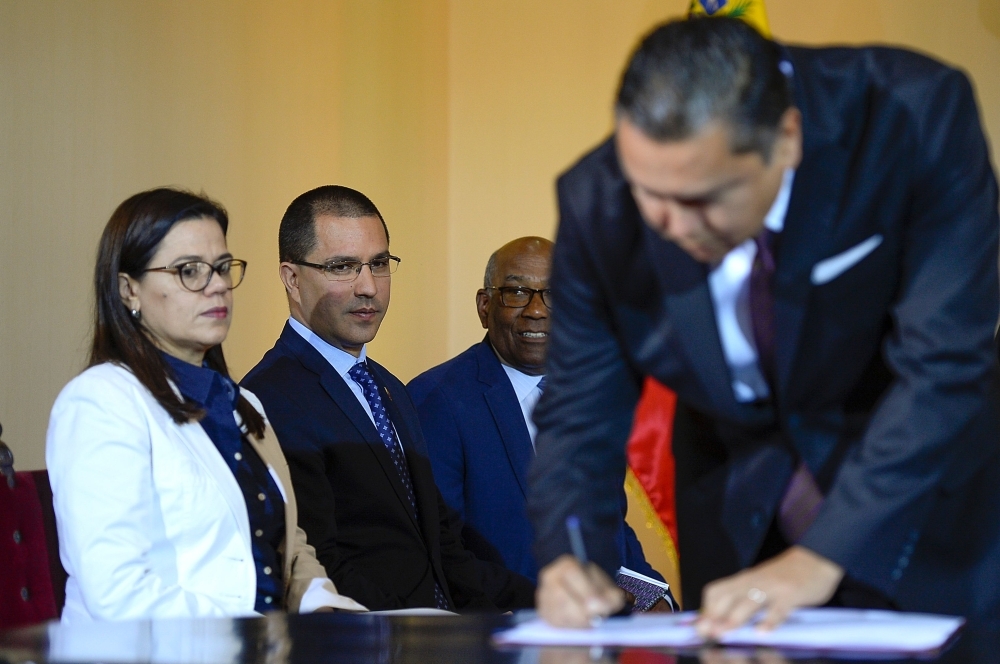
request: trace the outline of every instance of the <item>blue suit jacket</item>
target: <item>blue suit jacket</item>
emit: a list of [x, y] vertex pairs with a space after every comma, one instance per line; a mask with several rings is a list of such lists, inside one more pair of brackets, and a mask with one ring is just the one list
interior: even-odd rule
[[396, 429], [407, 459], [420, 518], [414, 519], [404, 487], [375, 426], [340, 374], [306, 341], [287, 324], [276, 344], [241, 382], [258, 395], [287, 459], [299, 508], [299, 522], [338, 590], [374, 610], [434, 606], [434, 581], [440, 584], [453, 608], [460, 610], [486, 610], [522, 608], [533, 603], [533, 584], [499, 566], [479, 562], [462, 544], [457, 516], [446, 507], [435, 485], [416, 413], [403, 384], [379, 364], [368, 358], [368, 365], [378, 383], [384, 405]]
[[[456, 357], [416, 377], [407, 386], [418, 412], [427, 443], [435, 480], [446, 502], [462, 516], [465, 544], [480, 558], [493, 560], [533, 580], [537, 577], [538, 567], [532, 551], [533, 531], [526, 512], [527, 474], [534, 457], [534, 451], [518, 400], [510, 381], [488, 341], [484, 340]], [[646, 563], [641, 546], [632, 530], [624, 521], [626, 499], [623, 489], [619, 496], [622, 516], [615, 529], [613, 545], [618, 555], [618, 564], [661, 580], [661, 576]], [[619, 486], [624, 484], [624, 474], [621, 470]]]
[[[765, 548], [767, 533], [795, 464], [805, 462], [827, 497], [801, 544], [842, 566], [849, 577], [907, 609], [978, 615], [1000, 604], [1000, 437], [997, 364], [993, 339], [998, 312], [998, 190], [969, 82], [961, 73], [917, 54], [885, 48], [789, 48], [796, 108], [802, 112], [803, 150], [778, 244], [774, 279], [776, 374], [772, 404], [737, 403], [720, 340], [707, 278], [708, 268], [644, 225], [618, 162], [613, 141], [602, 144], [559, 179], [560, 220], [551, 281], [555, 297], [545, 393], [534, 414], [539, 430], [529, 498], [542, 564], [569, 549], [562, 525], [567, 513], [579, 513], [586, 529], [610, 536], [618, 517], [618, 483], [624, 448], [643, 375], [651, 375], [676, 391], [682, 408], [695, 424], [692, 448], [674, 456], [690, 481], [677, 486], [679, 541], [687, 609], [696, 603], [704, 583], [752, 564]], [[610, 568], [616, 553], [609, 548], [590, 555]]]

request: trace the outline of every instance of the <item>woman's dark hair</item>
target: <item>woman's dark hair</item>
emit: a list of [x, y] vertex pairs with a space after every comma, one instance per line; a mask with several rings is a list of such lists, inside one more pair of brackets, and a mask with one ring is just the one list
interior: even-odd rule
[[[204, 411], [193, 403], [185, 402], [172, 388], [168, 380], [172, 373], [161, 353], [143, 330], [141, 321], [133, 317], [120, 296], [119, 274], [124, 273], [140, 280], [163, 239], [175, 224], [185, 220], [207, 217], [217, 220], [225, 236], [228, 228], [228, 215], [223, 207], [205, 196], [170, 188], [157, 188], [133, 195], [120, 204], [109, 220], [100, 239], [94, 279], [96, 301], [93, 338], [88, 367], [109, 362], [129, 368], [178, 425], [199, 420], [205, 416]], [[264, 433], [264, 420], [255, 408], [241, 395], [238, 399], [237, 411], [250, 432], [260, 439]], [[221, 344], [209, 348], [205, 356], [206, 366], [229, 378]]]

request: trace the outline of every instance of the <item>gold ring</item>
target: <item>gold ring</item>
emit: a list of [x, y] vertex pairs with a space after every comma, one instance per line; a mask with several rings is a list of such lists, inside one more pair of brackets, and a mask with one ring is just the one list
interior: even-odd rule
[[755, 587], [749, 590], [747, 594], [747, 598], [759, 605], [763, 605], [767, 599], [767, 593]]

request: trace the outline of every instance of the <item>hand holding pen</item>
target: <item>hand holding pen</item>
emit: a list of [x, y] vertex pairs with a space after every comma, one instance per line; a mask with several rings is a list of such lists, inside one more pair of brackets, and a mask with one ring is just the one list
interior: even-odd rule
[[586, 628], [620, 610], [624, 605], [624, 594], [598, 566], [589, 562], [579, 519], [571, 515], [566, 521], [567, 533], [573, 554], [564, 554], [541, 570], [536, 598], [539, 615], [553, 626]]

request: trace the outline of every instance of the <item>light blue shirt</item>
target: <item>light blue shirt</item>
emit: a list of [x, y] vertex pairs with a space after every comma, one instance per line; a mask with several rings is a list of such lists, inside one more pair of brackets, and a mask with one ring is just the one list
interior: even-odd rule
[[512, 385], [519, 403], [532, 445], [534, 447], [537, 429], [532, 420], [532, 413], [541, 395], [541, 390], [537, 387], [543, 377], [542, 375], [534, 376], [526, 374], [506, 364], [497, 353], [502, 366]]
[[[734, 395], [738, 402], [749, 402], [770, 397], [770, 390], [758, 364], [758, 355], [752, 330], [749, 296], [749, 279], [757, 250], [756, 244], [752, 238], [728, 252], [717, 267], [711, 270], [708, 280], [724, 357], [730, 370]], [[780, 189], [764, 220], [765, 227], [779, 234], [783, 229], [795, 173], [794, 169], [786, 169]]]
[[362, 349], [358, 358], [328, 343], [303, 324], [290, 317], [288, 321], [290, 326], [305, 340], [321, 354], [343, 379], [364, 409], [373, 424], [375, 420], [368, 402], [364, 395], [362, 387], [348, 374], [356, 363], [364, 362], [366, 358], [366, 344]]

